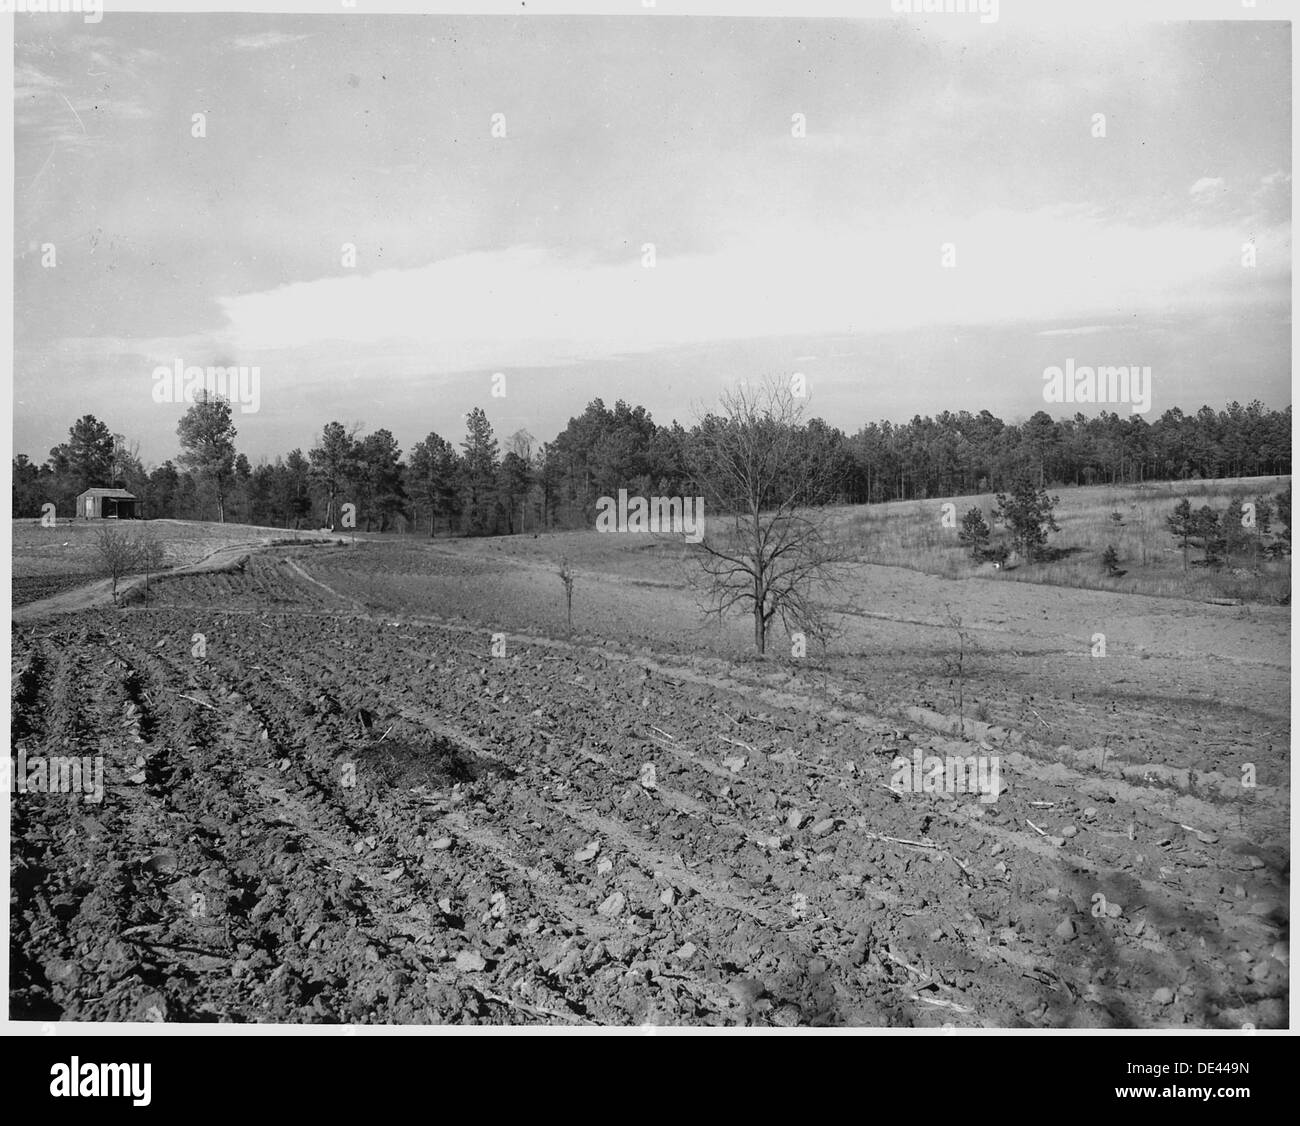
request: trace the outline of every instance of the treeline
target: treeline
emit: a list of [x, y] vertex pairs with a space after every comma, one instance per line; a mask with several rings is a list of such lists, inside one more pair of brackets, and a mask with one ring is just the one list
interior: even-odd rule
[[[723, 420], [710, 415], [691, 429], [657, 424], [646, 410], [620, 401], [611, 409], [597, 398], [550, 443], [539, 445], [525, 429], [508, 436], [503, 449], [482, 409], [471, 411], [460, 442], [430, 432], [405, 455], [386, 428], [367, 434], [331, 421], [307, 453], [299, 448], [255, 466], [236, 450], [228, 413], [197, 405], [178, 430], [182, 447], [176, 459], [146, 470], [136, 445], [87, 414], [39, 467], [22, 454], [13, 459], [13, 515], [37, 516], [49, 501], [60, 515], [73, 515], [76, 495], [90, 487], [115, 486], [136, 494], [147, 518], [218, 519], [289, 528], [338, 526], [348, 504], [360, 530], [487, 535], [591, 525], [601, 496], [693, 494], [690, 450]], [[816, 418], [807, 423], [807, 455], [828, 463], [839, 503], [870, 503], [1001, 491], [1026, 474], [1045, 486], [1290, 474], [1291, 406], [1276, 412], [1254, 401], [1185, 415], [1175, 407], [1150, 424], [1140, 415], [1103, 414], [1055, 420], [1042, 410], [1021, 424], [1006, 424], [988, 411], [916, 416], [907, 424], [871, 423], [850, 436]]]
[[943, 412], [934, 418], [917, 416], [904, 426], [871, 423], [844, 443], [852, 466], [844, 499], [856, 503], [970, 494], [1003, 490], [1026, 469], [1042, 486], [1140, 483], [1147, 480], [1187, 480], [1289, 474], [1291, 470], [1291, 406], [1276, 412], [1253, 400], [1246, 408], [1234, 401], [1218, 413], [1206, 405], [1191, 416], [1174, 407], [1150, 424], [1140, 415], [1122, 416], [1114, 412], [1055, 420], [1042, 410], [1020, 425], [1009, 425], [988, 412]]

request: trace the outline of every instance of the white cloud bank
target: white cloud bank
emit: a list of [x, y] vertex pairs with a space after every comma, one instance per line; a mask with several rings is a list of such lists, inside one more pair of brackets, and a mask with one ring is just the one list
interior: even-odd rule
[[[566, 363], [576, 359], [724, 340], [822, 333], [898, 331], [930, 324], [1004, 323], [1172, 310], [1193, 303], [1228, 306], [1246, 283], [1289, 278], [1290, 227], [1255, 233], [1260, 263], [1247, 280], [1239, 262], [1243, 233], [1231, 227], [1135, 227], [1053, 212], [1029, 214], [994, 212], [947, 226], [831, 233], [782, 229], [714, 254], [674, 256], [671, 246], [657, 245], [655, 268], [642, 267], [640, 245], [631, 248], [626, 262], [608, 264], [528, 247], [464, 255], [417, 268], [319, 279], [223, 300], [228, 325], [220, 340], [237, 354], [315, 348], [333, 341], [365, 346], [393, 345], [427, 351], [433, 369]], [[955, 269], [940, 265], [945, 242], [955, 248]]]

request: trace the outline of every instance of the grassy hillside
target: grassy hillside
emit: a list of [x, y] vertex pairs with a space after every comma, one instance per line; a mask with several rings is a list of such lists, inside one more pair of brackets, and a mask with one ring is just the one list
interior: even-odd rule
[[[1166, 518], [1185, 496], [1195, 509], [1206, 504], [1221, 512], [1235, 499], [1246, 501], [1260, 495], [1271, 498], [1290, 484], [1290, 478], [1271, 477], [1117, 487], [1099, 486], [1048, 490], [1061, 501], [1054, 514], [1061, 531], [1051, 534], [1048, 544], [1061, 556], [1057, 560], [993, 572], [978, 567], [958, 539], [956, 528], [943, 526], [943, 504], [955, 505], [957, 523], [972, 506], [981, 507], [997, 542], [1005, 530], [993, 525], [994, 494], [930, 499], [844, 510], [841, 520], [863, 561], [905, 567], [954, 578], [978, 574], [1004, 581], [1030, 582], [1131, 593], [1200, 599], [1233, 598], [1257, 602], [1278, 602], [1290, 593], [1290, 558], [1268, 559], [1263, 550], [1278, 538], [1276, 519], [1272, 535], [1263, 536], [1218, 569], [1195, 566], [1203, 554], [1195, 544], [1188, 554], [1193, 565], [1184, 571], [1183, 551], [1166, 527]], [[1116, 547], [1123, 578], [1107, 577], [1101, 558], [1109, 544]]]

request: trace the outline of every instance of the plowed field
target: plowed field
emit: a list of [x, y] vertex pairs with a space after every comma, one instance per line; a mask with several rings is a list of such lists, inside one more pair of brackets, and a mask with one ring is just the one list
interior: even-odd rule
[[[364, 546], [254, 555], [243, 573], [182, 576], [160, 584], [151, 606], [92, 610], [15, 625], [13, 745], [28, 755], [102, 755], [105, 797], [28, 793], [13, 796], [12, 1017], [51, 1020], [1083, 1027], [1285, 1025], [1288, 990], [1288, 610], [1254, 612], [1007, 584], [963, 584], [881, 567], [862, 580], [872, 595], [844, 608], [850, 631], [828, 660], [742, 659], [744, 630], [703, 632], [666, 572], [637, 585], [614, 571], [579, 576], [573, 636], [566, 633], [560, 585], [545, 564], [476, 546]], [[894, 758], [923, 755], [998, 755], [1003, 791], [997, 799], [891, 790]], [[961, 602], [982, 646], [961, 674], [969, 740], [959, 740], [942, 602]], [[1110, 657], [1089, 660], [1092, 631], [1107, 631]]]

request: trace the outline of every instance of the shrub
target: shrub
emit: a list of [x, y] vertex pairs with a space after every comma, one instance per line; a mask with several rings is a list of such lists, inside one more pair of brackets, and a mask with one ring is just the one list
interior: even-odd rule
[[1119, 569], [1119, 559], [1117, 550], [1114, 544], [1109, 544], [1104, 553], [1102, 559], [1102, 563], [1106, 572], [1109, 577], [1121, 577], [1125, 572]]
[[991, 532], [980, 507], [972, 507], [963, 517], [958, 535], [960, 541], [970, 549], [973, 557], [977, 559], [984, 557], [991, 534]]

